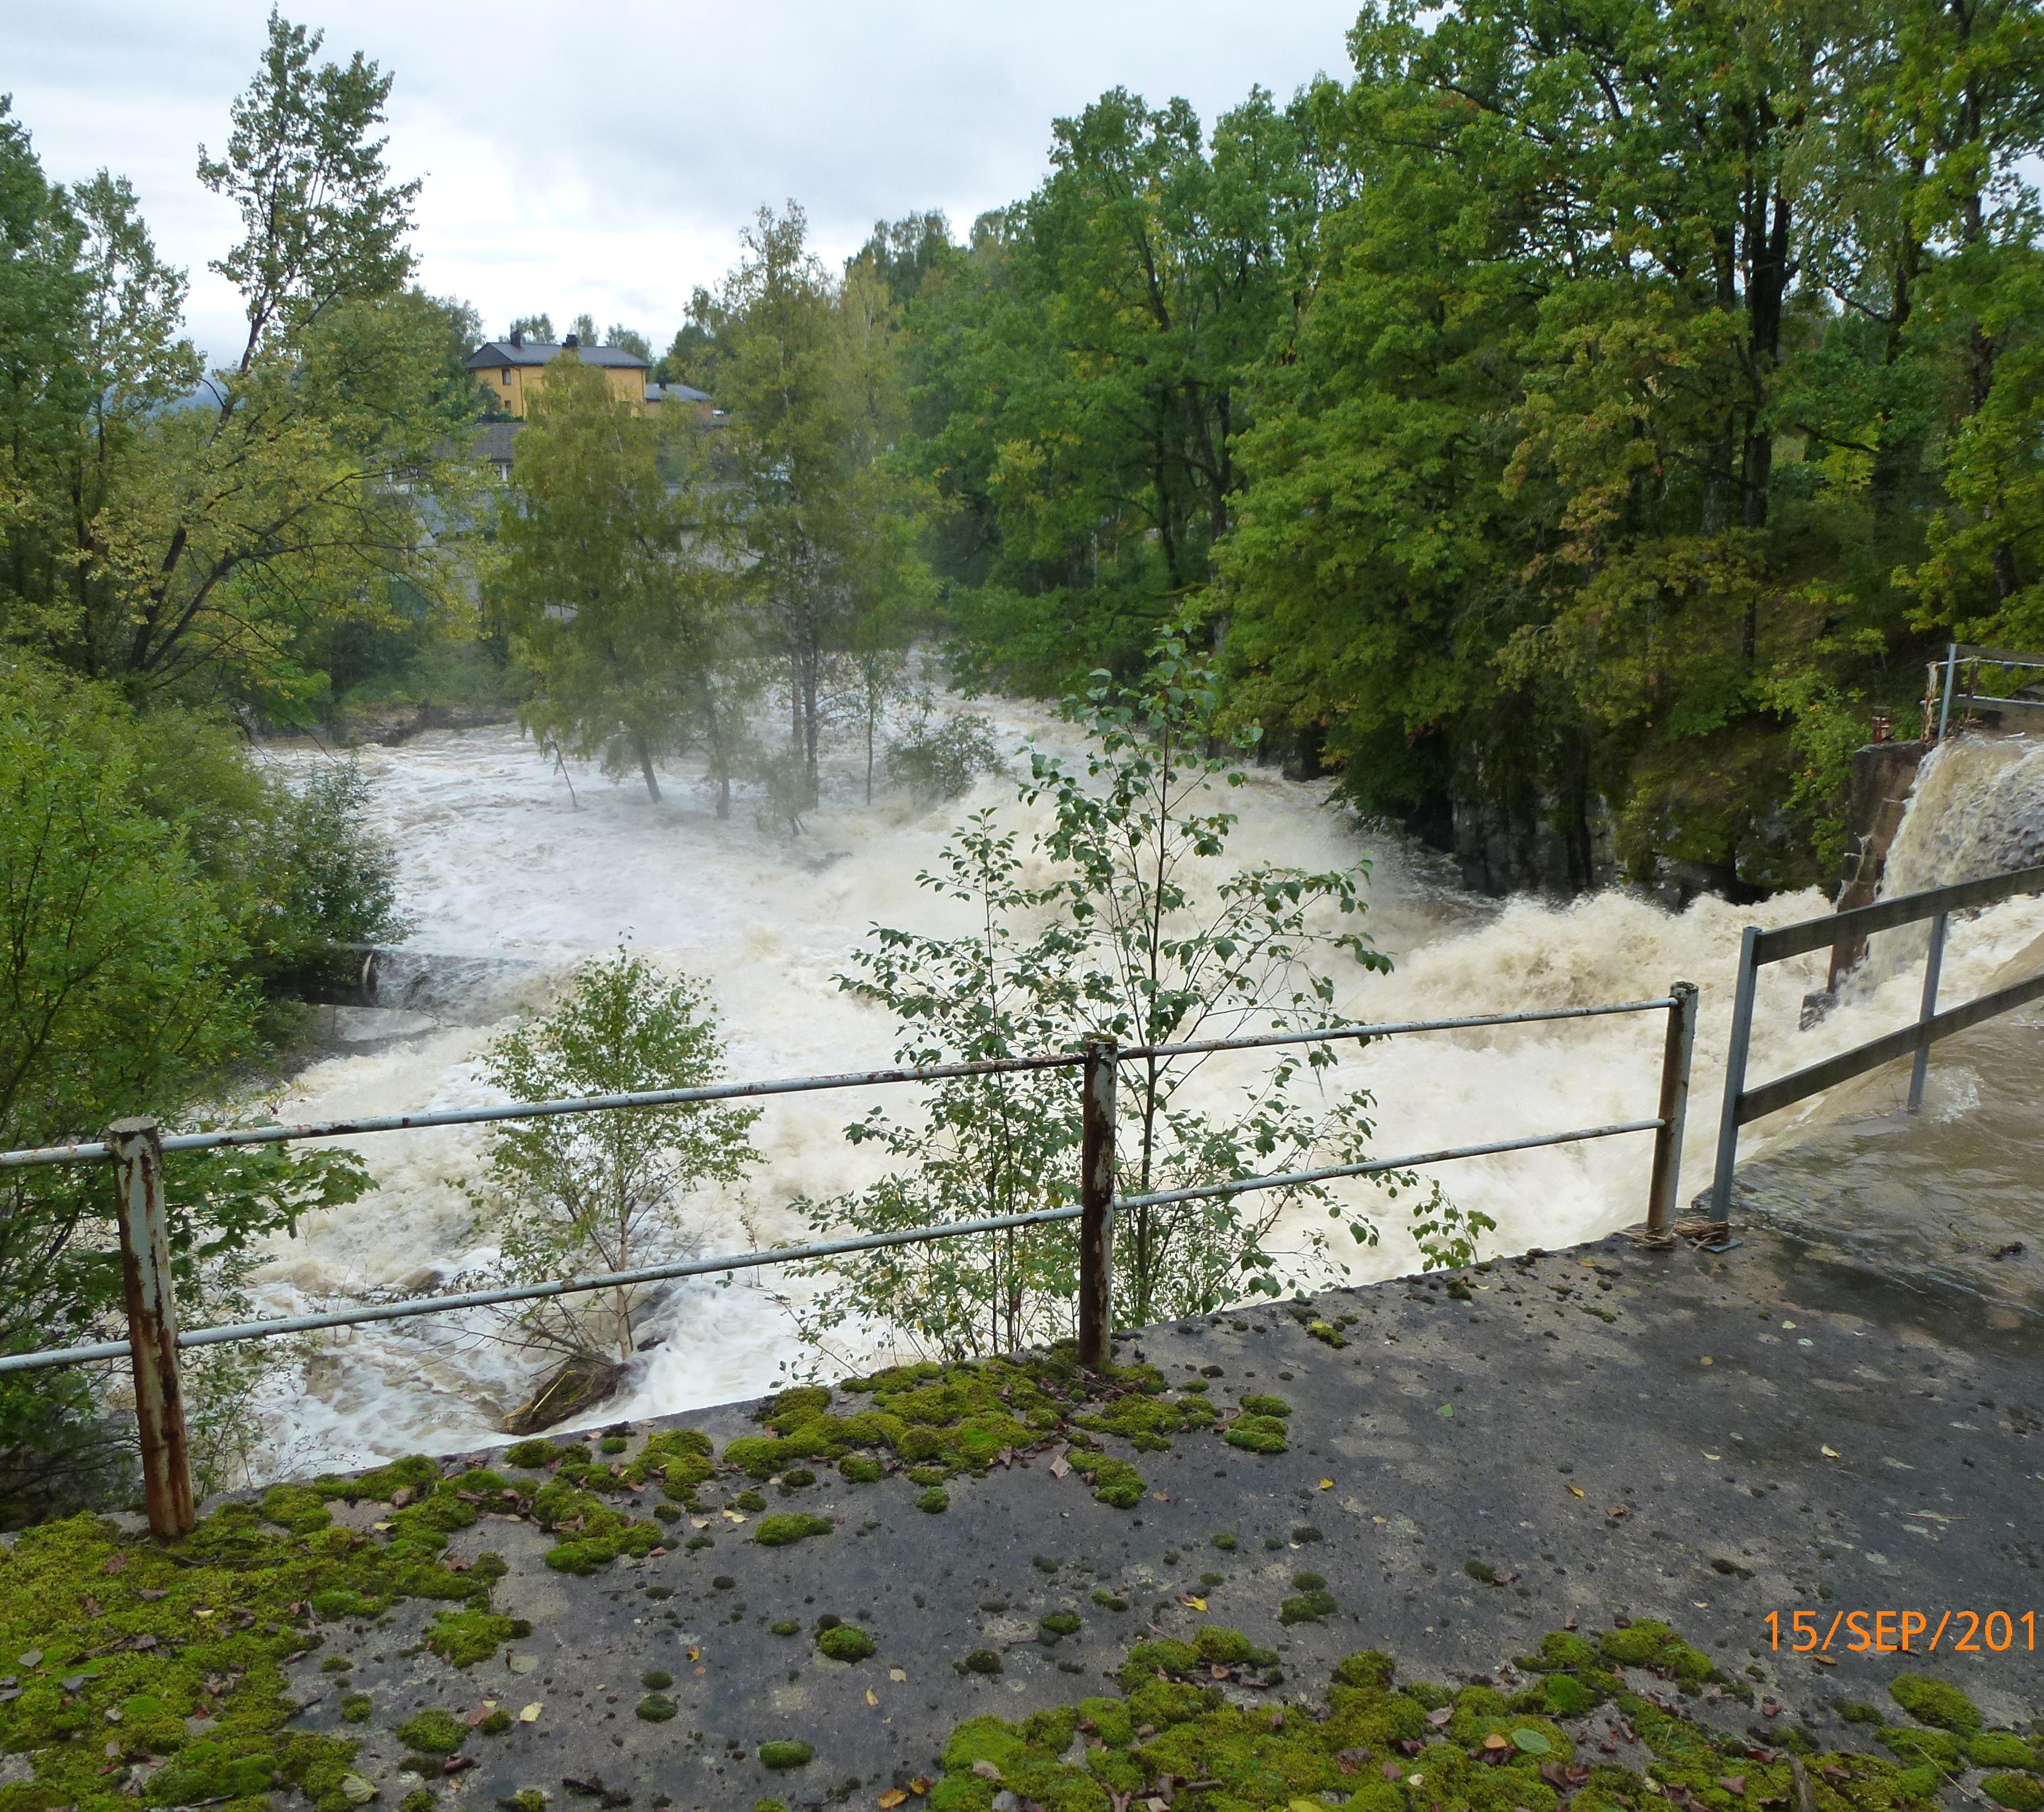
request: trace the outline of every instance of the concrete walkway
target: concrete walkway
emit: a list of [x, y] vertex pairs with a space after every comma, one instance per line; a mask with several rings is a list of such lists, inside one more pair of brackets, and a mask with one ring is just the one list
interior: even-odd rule
[[[330, 1629], [326, 1646], [295, 1668], [305, 1727], [368, 1738], [360, 1766], [392, 1805], [406, 1786], [389, 1729], [419, 1705], [540, 1706], [532, 1720], [471, 1746], [481, 1764], [449, 1784], [478, 1807], [537, 1785], [564, 1804], [749, 1809], [759, 1795], [859, 1805], [928, 1773], [953, 1726], [981, 1712], [1011, 1717], [1099, 1691], [1133, 1641], [1218, 1622], [1280, 1651], [1286, 1695], [1321, 1691], [1335, 1660], [1364, 1646], [1390, 1650], [1407, 1676], [1485, 1676], [1552, 1629], [1659, 1617], [1760, 1688], [1760, 1704], [1723, 1709], [1777, 1733], [1800, 1720], [1825, 1747], [1854, 1741], [1833, 1703], [1879, 1699], [1895, 1671], [1927, 1668], [1958, 1683], [1992, 1720], [2021, 1724], [2044, 1711], [2044, 1670], [2027, 1633], [2044, 1620], [2044, 1338], [2028, 1319], [1917, 1294], [1759, 1233], [1725, 1255], [1643, 1252], [1621, 1238], [1446, 1280], [1404, 1280], [1322, 1296], [1316, 1313], [1348, 1321], [1339, 1351], [1314, 1339], [1283, 1306], [1149, 1330], [1121, 1348], [1179, 1380], [1212, 1368], [1215, 1400], [1268, 1390], [1294, 1405], [1288, 1453], [1253, 1457], [1200, 1432], [1135, 1458], [1149, 1493], [1134, 1511], [1110, 1509], [1043, 1454], [951, 1484], [948, 1511], [920, 1514], [905, 1480], [853, 1487], [827, 1471], [794, 1507], [843, 1519], [835, 1535], [763, 1549], [720, 1511], [715, 1546], [571, 1579], [541, 1564], [551, 1540], [528, 1523], [490, 1519], [455, 1538], [459, 1553], [495, 1549], [511, 1564], [496, 1605], [534, 1628], [512, 1653], [459, 1673], [413, 1647], [431, 1607], [408, 1603], [373, 1630]], [[1899, 1641], [1903, 1611], [1937, 1629], [1947, 1610], [2016, 1618], [2008, 1650], [1951, 1653], [1966, 1620], [1948, 1623], [1936, 1654], [1854, 1653], [1856, 1626]], [[344, 1726], [323, 1658], [341, 1653], [378, 1703], [373, 1726]], [[869, 1630], [879, 1653], [848, 1665], [820, 1656], [812, 1630], [828, 1614]], [[1321, 1622], [1279, 1622], [1298, 1572], [1319, 1574], [1337, 1608]], [[679, 1714], [657, 1725], [634, 1716], [647, 1670], [670, 1673]], [[769, 1775], [754, 1752], [776, 1737], [814, 1745], [808, 1768]], [[742, 1404], [674, 1419], [724, 1438], [758, 1430]], [[1798, 1614], [1831, 1645], [1820, 1661], [1788, 1652]], [[1079, 1614], [1081, 1631], [1045, 1646], [1038, 1619], [1060, 1609]], [[997, 1675], [962, 1670], [976, 1649], [1002, 1657]], [[717, 1479], [702, 1502], [724, 1503], [744, 1481]]]

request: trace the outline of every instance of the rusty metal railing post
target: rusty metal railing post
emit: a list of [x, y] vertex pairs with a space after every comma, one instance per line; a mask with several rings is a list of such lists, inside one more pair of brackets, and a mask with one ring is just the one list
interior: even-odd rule
[[160, 1127], [153, 1119], [128, 1119], [113, 1123], [105, 1137], [115, 1159], [118, 1195], [118, 1225], [147, 1510], [152, 1532], [160, 1538], [173, 1538], [190, 1532], [196, 1521], [178, 1361], [176, 1315], [167, 1242]]
[[1099, 1369], [1110, 1362], [1112, 1353], [1113, 1209], [1116, 1181], [1115, 1127], [1119, 1053], [1114, 1040], [1098, 1040], [1086, 1044], [1082, 1077], [1082, 1119], [1078, 1323], [1078, 1357], [1082, 1365]]
[[1677, 981], [1670, 989], [1658, 1113], [1662, 1123], [1656, 1134], [1650, 1176], [1647, 1232], [1650, 1237], [1666, 1238], [1675, 1216], [1697, 1015], [1698, 988], [1691, 982]]

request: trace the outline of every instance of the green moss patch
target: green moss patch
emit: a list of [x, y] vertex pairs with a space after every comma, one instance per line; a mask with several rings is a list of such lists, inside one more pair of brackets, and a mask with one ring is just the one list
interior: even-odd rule
[[799, 1741], [778, 1740], [762, 1743], [758, 1750], [758, 1758], [763, 1767], [775, 1770], [794, 1769], [806, 1766], [814, 1756], [811, 1745]]
[[1287, 1429], [1285, 1422], [1274, 1416], [1245, 1415], [1226, 1427], [1223, 1438], [1231, 1445], [1246, 1451], [1266, 1455], [1281, 1453], [1287, 1450]]
[[411, 1750], [423, 1755], [444, 1756], [453, 1755], [461, 1749], [467, 1736], [467, 1727], [450, 1713], [436, 1706], [422, 1710], [397, 1727], [395, 1733]]
[[[1354, 1812], [1644, 1812], [1672, 1804], [1703, 1812], [1796, 1805], [1799, 1794], [1788, 1750], [1754, 1748], [1749, 1737], [1700, 1725], [1623, 1687], [1612, 1665], [1652, 1667], [1674, 1676], [1691, 1649], [1664, 1626], [1634, 1626], [1599, 1640], [1557, 1632], [1537, 1657], [1541, 1691], [1614, 1695], [1653, 1756], [1646, 1776], [1579, 1752], [1562, 1725], [1487, 1686], [1394, 1685], [1395, 1664], [1379, 1651], [1362, 1651], [1341, 1661], [1321, 1704], [1285, 1703], [1268, 1691], [1284, 1681], [1275, 1657], [1237, 1631], [1208, 1626], [1191, 1643], [1166, 1639], [1137, 1645], [1120, 1671], [1120, 1698], [1092, 1697], [1013, 1722], [985, 1715], [958, 1726], [942, 1750], [943, 1778], [927, 1799], [933, 1812], [989, 1812], [1000, 1795], [1054, 1812], [1101, 1812], [1156, 1797], [1181, 1812], [1291, 1812], [1324, 1804]], [[1939, 1781], [1934, 1771], [1842, 1752], [1802, 1758], [1823, 1812], [1934, 1812]], [[2041, 1812], [2033, 1772], [1992, 1776], [2008, 1812]], [[1619, 1652], [1651, 1657], [1619, 1662], [1607, 1649], [1613, 1638]]]
[[[428, 1626], [428, 1642], [458, 1666], [487, 1655], [517, 1626], [489, 1611], [489, 1589], [506, 1569], [494, 1555], [461, 1569], [444, 1564], [450, 1532], [474, 1525], [482, 1509], [514, 1507], [519, 1492], [498, 1474], [478, 1469], [445, 1480], [435, 1461], [415, 1456], [356, 1479], [330, 1478], [271, 1490], [258, 1503], [230, 1504], [209, 1515], [183, 1541], [162, 1545], [90, 1515], [54, 1521], [28, 1530], [0, 1555], [0, 1653], [18, 1658], [0, 1708], [0, 1751], [25, 1756], [34, 1779], [0, 1791], [0, 1812], [35, 1812], [60, 1805], [94, 1812], [135, 1808], [129, 1768], [144, 1806], [244, 1802], [294, 1790], [323, 1812], [351, 1812], [352, 1741], [284, 1728], [295, 1709], [285, 1667], [320, 1644], [324, 1623], [378, 1618], [402, 1599], [440, 1599], [446, 1607]], [[336, 1526], [328, 1507], [336, 1498], [390, 1505], [374, 1532]], [[375, 1700], [351, 1691], [336, 1708], [349, 1728], [374, 1719]]]
[[836, 1526], [830, 1518], [803, 1513], [793, 1513], [767, 1516], [759, 1523], [752, 1538], [759, 1545], [770, 1547], [786, 1546], [812, 1537], [830, 1534]]
[[1888, 1684], [1891, 1695], [1908, 1714], [1921, 1722], [1964, 1736], [1972, 1736], [1982, 1729], [1983, 1720], [1981, 1713], [1964, 1693], [1948, 1683], [1927, 1676], [1911, 1673], [1896, 1674]]
[[819, 1651], [830, 1659], [850, 1663], [869, 1658], [878, 1651], [874, 1639], [864, 1630], [850, 1624], [840, 1623], [819, 1632], [816, 1645]]

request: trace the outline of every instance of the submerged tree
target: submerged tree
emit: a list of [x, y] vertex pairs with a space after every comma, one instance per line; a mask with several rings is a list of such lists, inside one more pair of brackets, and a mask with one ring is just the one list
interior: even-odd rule
[[[737, 1183], [758, 1157], [749, 1136], [758, 1109], [686, 1104], [548, 1117], [499, 1125], [491, 1142], [482, 1223], [500, 1243], [505, 1273], [521, 1282], [607, 1273], [660, 1262], [692, 1249], [684, 1208], [689, 1196], [708, 1184]], [[700, 1087], [721, 1078], [724, 1050], [714, 1011], [697, 981], [665, 977], [644, 959], [621, 949], [615, 956], [582, 964], [566, 997], [549, 1012], [497, 1039], [483, 1065], [488, 1081], [517, 1100], [545, 1100]], [[542, 1300], [519, 1311], [516, 1323], [530, 1344], [574, 1357], [626, 1362], [635, 1351], [636, 1323], [651, 1292], [647, 1286], [620, 1285], [597, 1292]]]
[[603, 371], [564, 351], [553, 361], [521, 440], [513, 503], [500, 518], [497, 592], [514, 631], [516, 653], [538, 681], [521, 715], [532, 734], [581, 756], [598, 758], [611, 774], [637, 770], [654, 801], [662, 797], [656, 766], [662, 758], [699, 741], [707, 748], [723, 813], [742, 727], [743, 697], [732, 697], [732, 668], [740, 657], [736, 608], [740, 578], [732, 570], [713, 495], [701, 483], [703, 453], [695, 424], [647, 413], [614, 394]]
[[863, 266], [836, 283], [808, 248], [805, 216], [793, 205], [780, 216], [764, 209], [745, 236], [746, 257], [728, 279], [706, 322], [716, 332], [717, 399], [729, 413], [722, 455], [734, 474], [740, 503], [734, 520], [734, 551], [743, 561], [759, 647], [782, 666], [788, 699], [790, 758], [797, 771], [793, 812], [814, 805], [831, 670], [839, 656], [878, 647], [867, 626], [920, 586], [902, 490], [881, 459], [897, 428], [901, 395], [890, 340], [891, 305], [878, 278]]

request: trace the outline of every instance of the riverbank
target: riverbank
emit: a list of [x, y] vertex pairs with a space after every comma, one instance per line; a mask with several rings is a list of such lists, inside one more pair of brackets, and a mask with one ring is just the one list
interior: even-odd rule
[[[727, 1443], [763, 1435], [756, 1404], [620, 1428], [611, 1501], [643, 1527], [585, 1575], [561, 1570], [559, 1548], [609, 1526], [601, 1518], [543, 1532], [532, 1505], [544, 1475], [519, 1473], [501, 1449], [443, 1457], [444, 1468], [497, 1468], [525, 1502], [471, 1490], [476, 1520], [447, 1529], [444, 1581], [501, 1576], [469, 1665], [421, 1645], [450, 1613], [429, 1599], [296, 1599], [275, 1640], [306, 1645], [277, 1682], [302, 1708], [286, 1728], [359, 1745], [348, 1768], [390, 1806], [421, 1787], [405, 1773], [422, 1709], [467, 1715], [455, 1745], [475, 1764], [430, 1783], [455, 1803], [493, 1805], [531, 1788], [569, 1799], [590, 1785], [611, 1805], [749, 1807], [759, 1795], [862, 1804], [929, 1778], [955, 1726], [983, 1713], [1011, 1720], [1105, 1692], [1135, 1642], [1226, 1626], [1267, 1656], [1235, 1670], [1227, 1692], [1274, 1706], [1323, 1694], [1340, 1657], [1366, 1647], [1395, 1656], [1404, 1676], [1511, 1686], [1512, 1664], [1549, 1633], [1663, 1620], [1720, 1670], [1690, 1709], [1765, 1746], [1864, 1747], [1870, 1726], [1840, 1720], [1838, 1703], [1883, 1703], [1891, 1677], [1926, 1668], [1956, 1682], [1992, 1724], [2023, 1726], [2044, 1710], [2044, 1676], [2020, 1618], [2042, 1608], [2037, 1333], [1819, 1258], [1781, 1236], [1752, 1230], [1727, 1254], [1644, 1252], [1622, 1238], [1444, 1278], [1404, 1279], [1322, 1296], [1303, 1320], [1285, 1305], [1147, 1330], [1120, 1348], [1168, 1383], [1078, 1411], [1051, 1445], [1011, 1452], [929, 1487], [902, 1473], [857, 1484], [828, 1465], [828, 1445], [737, 1450], [786, 1486], [706, 1463], [629, 1468], [649, 1438], [683, 1427]], [[2013, 1645], [1954, 1652], [1951, 1625], [1936, 1655], [1866, 1653], [1858, 1630], [1897, 1640], [1899, 1612], [2008, 1614]], [[1193, 1424], [1140, 1439], [1141, 1408], [1199, 1395], [1239, 1434], [1271, 1411], [1284, 1450], [1258, 1453]], [[333, 1522], [375, 1545], [409, 1538], [388, 1473], [374, 1496], [328, 1498]], [[872, 1654], [846, 1662], [818, 1652], [818, 1622], [832, 1618], [870, 1636]], [[758, 1759], [771, 1741], [809, 1745], [809, 1765], [779, 1776]], [[807, 1538], [763, 1546], [769, 1515], [818, 1518]], [[654, 1525], [662, 1476], [682, 1478], [689, 1510]], [[1139, 1471], [1139, 1492], [1125, 1508], [1101, 1500], [1119, 1480], [1102, 1457]], [[1819, 1657], [1789, 1653], [1798, 1613], [1831, 1643]], [[832, 1412], [848, 1416], [897, 1398], [841, 1391]], [[960, 1461], [956, 1430], [932, 1437], [937, 1467]], [[88, 1582], [111, 1617], [118, 1581]], [[271, 1503], [288, 1521], [306, 1505], [289, 1494]], [[1586, 1742], [1597, 1712], [1562, 1724]], [[1009, 1407], [1037, 1400], [1017, 1372]]]

